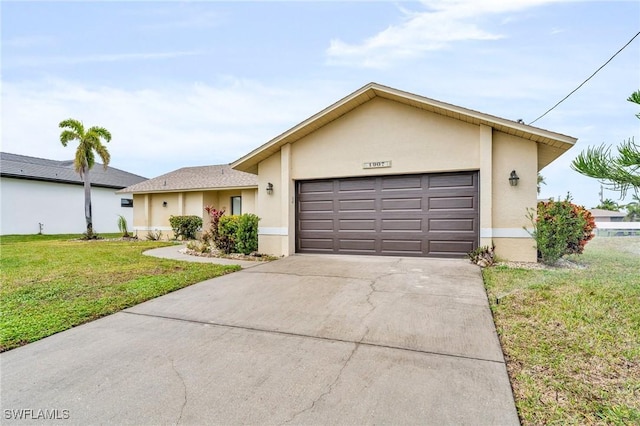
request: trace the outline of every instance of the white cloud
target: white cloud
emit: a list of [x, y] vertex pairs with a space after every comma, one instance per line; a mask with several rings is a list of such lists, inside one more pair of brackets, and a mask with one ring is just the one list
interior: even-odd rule
[[59, 141], [59, 122], [67, 118], [77, 118], [88, 126], [99, 125], [110, 130], [114, 138], [108, 147], [112, 155], [112, 166], [149, 177], [185, 166], [228, 163], [249, 152], [344, 95], [344, 88], [319, 82], [320, 90], [312, 85], [299, 89], [282, 89], [263, 85], [250, 81], [225, 78], [220, 85], [194, 84], [130, 90], [113, 87], [96, 87], [62, 80], [22, 83], [2, 82], [2, 151], [61, 160], [73, 157], [73, 149], [62, 147]]
[[482, 0], [422, 0], [424, 11], [412, 11], [399, 9], [403, 16], [403, 23], [396, 25], [392, 25], [381, 32], [359, 43], [350, 44], [339, 39], [331, 40], [330, 45], [326, 52], [329, 65], [347, 65], [372, 68], [383, 68], [400, 59], [416, 57], [428, 51], [445, 49], [453, 43], [472, 40], [498, 40], [506, 35], [481, 28], [479, 21], [485, 16], [515, 12], [558, 0]]

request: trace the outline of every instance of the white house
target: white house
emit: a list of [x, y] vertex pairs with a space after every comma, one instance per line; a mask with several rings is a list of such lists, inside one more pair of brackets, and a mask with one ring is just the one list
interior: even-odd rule
[[[80, 234], [86, 230], [84, 214], [84, 196], [82, 180], [73, 168], [73, 161], [59, 161], [25, 156], [7, 153], [0, 153], [1, 226], [0, 234], [36, 234], [40, 232], [47, 234], [75, 233]], [[111, 167], [106, 170], [97, 162], [91, 171], [93, 220], [94, 230], [98, 233], [118, 232], [117, 220], [119, 215], [123, 215], [131, 226], [133, 222], [133, 200], [130, 194], [116, 194], [118, 190], [146, 180], [146, 178]]]

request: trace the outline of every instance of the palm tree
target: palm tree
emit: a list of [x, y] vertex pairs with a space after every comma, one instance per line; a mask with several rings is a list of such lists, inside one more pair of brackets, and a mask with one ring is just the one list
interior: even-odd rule
[[91, 188], [89, 172], [95, 163], [96, 152], [101, 159], [106, 170], [110, 160], [110, 154], [101, 141], [111, 142], [111, 133], [106, 129], [102, 127], [94, 126], [85, 131], [84, 125], [80, 121], [73, 119], [68, 119], [59, 123], [59, 128], [64, 129], [60, 135], [61, 144], [66, 147], [69, 142], [75, 140], [79, 143], [75, 155], [74, 163], [75, 171], [80, 174], [84, 184], [85, 206], [84, 205], [86, 224], [86, 236], [88, 239], [95, 238], [92, 222], [91, 195]]
[[633, 199], [634, 201], [626, 205], [625, 208], [627, 212], [625, 219], [629, 221], [640, 221], [640, 197], [634, 194]]

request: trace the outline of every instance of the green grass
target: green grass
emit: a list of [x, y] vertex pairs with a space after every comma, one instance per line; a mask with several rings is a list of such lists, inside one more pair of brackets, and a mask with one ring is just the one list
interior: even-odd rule
[[485, 269], [483, 274], [491, 306], [507, 363], [519, 414], [523, 424], [640, 424], [640, 238], [630, 237], [611, 238], [597, 237], [587, 245], [584, 255], [571, 258], [584, 265], [584, 269], [529, 270], [498, 267]]
[[69, 240], [79, 236], [61, 235], [33, 235], [29, 236], [1, 236], [0, 241], [0, 270], [2, 285], [0, 292], [0, 351], [11, 349], [37, 340], [72, 327], [121, 310], [125, 308], [198, 282], [238, 270], [239, 266], [227, 266], [166, 260], [142, 255], [145, 250], [170, 245], [171, 243], [144, 241], [87, 241]]

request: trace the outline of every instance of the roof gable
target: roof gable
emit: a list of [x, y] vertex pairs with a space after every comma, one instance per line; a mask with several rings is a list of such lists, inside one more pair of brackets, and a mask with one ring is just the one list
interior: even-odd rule
[[254, 150], [231, 164], [234, 169], [246, 172], [257, 174], [257, 167], [259, 162], [278, 152], [283, 145], [294, 142], [313, 132], [376, 97], [382, 98], [398, 102], [430, 112], [477, 125], [483, 124], [491, 127], [495, 130], [539, 143], [539, 155], [538, 170], [545, 166], [574, 145], [577, 139], [572, 137], [483, 113], [395, 89], [375, 83], [370, 83], [314, 115]]
[[257, 176], [232, 169], [229, 165], [212, 165], [208, 166], [185, 167], [125, 188], [118, 192], [127, 193], [174, 192], [179, 191], [212, 190], [239, 188], [252, 188], [257, 187]]
[[[13, 178], [44, 181], [77, 184], [82, 184], [83, 180], [75, 171], [72, 160], [60, 161], [1, 152], [0, 157], [0, 175]], [[143, 181], [147, 178], [112, 167], [108, 167], [105, 171], [102, 164], [96, 163], [90, 172], [91, 186], [120, 189]]]

